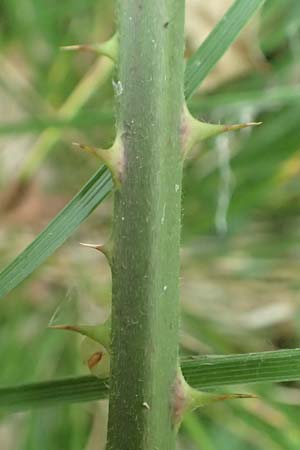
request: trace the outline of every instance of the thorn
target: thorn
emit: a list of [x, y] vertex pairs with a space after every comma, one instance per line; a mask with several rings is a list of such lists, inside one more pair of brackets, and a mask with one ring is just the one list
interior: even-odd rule
[[251, 122], [239, 124], [227, 125], [217, 124], [213, 124], [202, 122], [194, 118], [190, 113], [186, 105], [184, 105], [183, 112], [181, 128], [182, 152], [184, 159], [195, 144], [203, 141], [211, 137], [213, 137], [225, 132], [233, 131], [254, 126], [258, 126], [262, 124], [262, 122]]
[[229, 125], [224, 125], [223, 127], [223, 131], [225, 132], [229, 131], [233, 131], [242, 129], [255, 126], [258, 126], [262, 124], [262, 122], [250, 122], [246, 123]]
[[96, 148], [91, 146], [87, 146], [87, 145], [75, 142], [73, 142], [72, 145], [79, 148], [84, 151], [89, 153], [97, 157], [99, 157], [98, 153]]
[[109, 351], [110, 345], [110, 317], [103, 324], [93, 325], [71, 325], [67, 324], [57, 325], [49, 325], [48, 328], [51, 329], [72, 331], [88, 337], [94, 341], [102, 345]]
[[104, 247], [103, 245], [99, 245], [86, 243], [78, 243], [81, 245], [85, 247], [92, 248], [97, 250], [103, 253], [103, 249]]
[[257, 396], [252, 394], [241, 394], [239, 393], [235, 394], [227, 393], [223, 394], [210, 392], [204, 392], [191, 387], [184, 378], [179, 366], [173, 387], [172, 410], [173, 422], [177, 432], [185, 414], [190, 411], [193, 411], [201, 407], [204, 407], [212, 403], [225, 400], [236, 399], [257, 398]]
[[114, 143], [110, 148], [106, 149], [97, 148], [92, 146], [86, 145], [81, 143], [73, 142], [72, 145], [81, 149], [91, 154], [101, 160], [103, 164], [107, 166], [110, 171], [116, 188], [120, 188], [122, 180], [124, 168], [123, 155], [123, 148], [121, 143], [121, 139], [117, 136]]
[[63, 46], [60, 47], [60, 50], [65, 51], [77, 51], [90, 52], [94, 52], [100, 55], [106, 56], [115, 62], [116, 62], [117, 58], [118, 50], [118, 45], [117, 32], [111, 38], [106, 41], [102, 43], [90, 44], [82, 44]]
[[254, 398], [258, 398], [258, 396], [254, 394], [245, 394], [238, 393], [234, 394], [221, 394], [215, 397], [215, 401], [219, 401], [235, 399], [245, 399]]
[[80, 44], [78, 45], [61, 46], [60, 49], [60, 50], [65, 51], [92, 51], [94, 50], [91, 45], [87, 44]]
[[54, 329], [67, 330], [74, 331], [80, 333], [81, 333], [80, 327], [75, 326], [71, 325], [67, 325], [61, 324], [63, 325], [48, 325], [47, 328], [50, 329]]
[[104, 244], [100, 245], [94, 244], [85, 243], [81, 243], [79, 244], [85, 247], [94, 249], [102, 253], [106, 257], [108, 262], [111, 267], [112, 264], [112, 250], [110, 245], [106, 245]]
[[200, 391], [190, 387], [189, 386], [187, 390], [188, 394], [190, 403], [190, 409], [193, 410], [203, 406], [205, 406], [211, 403], [220, 401], [238, 399], [242, 399], [257, 398], [257, 396], [253, 394], [229, 393], [221, 393], [223, 394], [216, 393], [212, 393]]

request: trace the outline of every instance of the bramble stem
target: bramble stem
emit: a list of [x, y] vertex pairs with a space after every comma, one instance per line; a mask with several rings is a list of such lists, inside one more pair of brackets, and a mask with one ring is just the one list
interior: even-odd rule
[[113, 292], [112, 297], [112, 368], [110, 386], [110, 405], [107, 450], [173, 450], [175, 446], [175, 433], [171, 410], [173, 387], [177, 369], [179, 313], [179, 260], [182, 162], [180, 146], [180, 123], [183, 105], [184, 0], [119, 0], [117, 4], [120, 57], [119, 58], [117, 88], [118, 131], [124, 148], [124, 169], [121, 186], [115, 194], [112, 271]]

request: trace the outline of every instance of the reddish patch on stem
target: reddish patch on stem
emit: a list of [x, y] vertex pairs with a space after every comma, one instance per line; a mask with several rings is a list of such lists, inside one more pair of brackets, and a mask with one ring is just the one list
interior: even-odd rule
[[100, 362], [103, 356], [103, 352], [96, 352], [89, 358], [87, 362], [89, 369], [91, 369]]
[[179, 425], [182, 419], [185, 410], [186, 404], [186, 393], [184, 385], [183, 377], [177, 374], [173, 387], [172, 412], [172, 416], [174, 425], [177, 426]]

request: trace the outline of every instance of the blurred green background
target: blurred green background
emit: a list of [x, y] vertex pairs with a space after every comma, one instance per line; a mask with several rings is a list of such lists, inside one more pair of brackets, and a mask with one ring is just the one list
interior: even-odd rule
[[[213, 71], [190, 103], [190, 108], [200, 120], [227, 123], [262, 120], [263, 126], [221, 136], [194, 150], [185, 168], [182, 217], [183, 223], [181, 288], [183, 313], [181, 338], [182, 354], [222, 354], [299, 347], [300, 193], [300, 0], [267, 0], [264, 7]], [[74, 141], [104, 146], [111, 144], [114, 136], [113, 70], [110, 62], [87, 52], [61, 52], [60, 45], [101, 42], [111, 36], [115, 28], [114, 5], [110, 0], [21, 0], [2, 0], [0, 7], [0, 160], [1, 268], [13, 259], [72, 197], [97, 168], [97, 161], [71, 147]], [[79, 337], [47, 329], [48, 324], [85, 322], [92, 324], [106, 318], [110, 307], [110, 272], [102, 256], [78, 245], [80, 241], [102, 243], [110, 235], [112, 202], [110, 197], [44, 265], [0, 303], [0, 385], [6, 385], [88, 373], [79, 356]], [[244, 387], [243, 391], [257, 393], [260, 398], [214, 405], [188, 417], [181, 430], [178, 448], [212, 450], [299, 449], [300, 392], [298, 383]], [[0, 450], [74, 450], [105, 449], [106, 401], [1, 416], [0, 431]], [[232, 1], [216, 0], [205, 5], [198, 0], [187, 0], [187, 57], [197, 48]]]

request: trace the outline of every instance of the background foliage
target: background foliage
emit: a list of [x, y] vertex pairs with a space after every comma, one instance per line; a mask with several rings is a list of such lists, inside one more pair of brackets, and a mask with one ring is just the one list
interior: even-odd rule
[[[300, 166], [299, 143], [300, 82], [299, 47], [300, 6], [298, 0], [267, 0], [263, 9], [189, 102], [194, 114], [203, 120], [216, 122], [263, 121], [263, 127], [213, 139], [193, 154], [185, 168], [183, 213], [182, 292], [183, 317], [181, 342], [183, 354], [225, 354], [299, 347], [299, 253]], [[110, 36], [114, 29], [113, 4], [107, 0], [97, 1], [69, 0], [62, 2], [4, 0], [1, 4], [0, 35], [1, 54], [0, 99], [1, 267], [11, 261], [68, 201], [96, 169], [97, 163], [71, 147], [73, 140], [109, 146], [114, 135], [113, 116], [113, 91], [108, 65], [97, 69], [97, 56], [88, 53], [72, 54], [59, 51], [59, 46], [77, 43], [99, 42]], [[78, 338], [46, 329], [48, 324], [77, 321], [92, 323], [106, 317], [109, 309], [110, 273], [102, 257], [78, 246], [79, 241], [97, 242], [108, 238], [110, 227], [111, 205], [109, 198], [44, 265], [0, 303], [1, 366], [0, 383], [6, 385], [86, 373], [78, 355]], [[259, 399], [214, 405], [188, 417], [183, 426], [179, 446], [185, 449], [297, 449], [299, 441], [299, 384], [291, 383], [244, 388], [259, 395]], [[98, 449], [100, 440], [105, 440], [105, 405], [100, 402], [9, 415], [1, 412], [0, 439], [2, 449]], [[211, 30], [228, 5], [219, 1], [219, 6], [203, 11], [196, 1], [189, 1], [187, 20], [187, 56], [204, 40], [203, 30]], [[93, 71], [87, 88], [77, 89], [78, 82]], [[202, 18], [197, 29], [191, 17]], [[73, 100], [60, 112], [70, 95]]]

